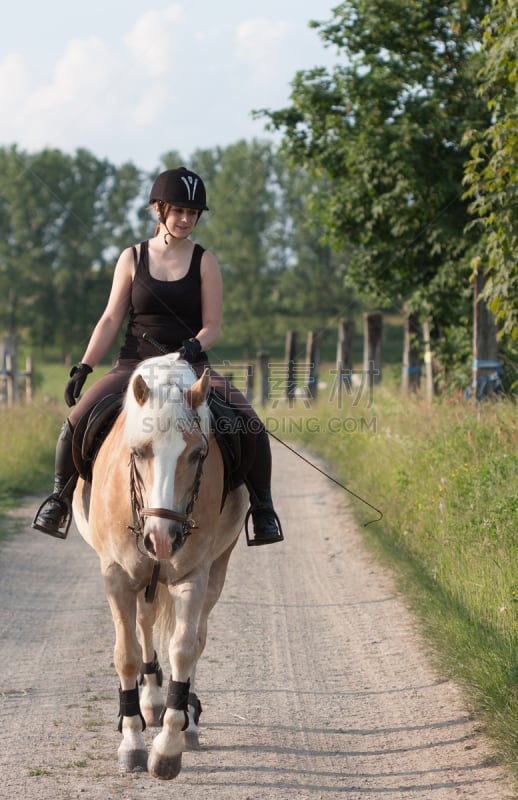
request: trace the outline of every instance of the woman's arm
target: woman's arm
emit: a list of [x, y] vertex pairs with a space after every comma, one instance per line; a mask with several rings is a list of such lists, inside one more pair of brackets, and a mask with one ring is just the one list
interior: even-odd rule
[[200, 341], [203, 351], [209, 348], [219, 340], [221, 328], [223, 301], [223, 287], [220, 267], [215, 256], [210, 251], [205, 251], [202, 256], [201, 267], [202, 327], [196, 335], [196, 339]]
[[132, 248], [127, 248], [121, 254], [116, 265], [111, 289], [108, 301], [105, 309], [94, 329], [85, 352], [81, 361], [93, 368], [98, 364], [114, 342], [120, 329], [130, 304], [134, 267]]

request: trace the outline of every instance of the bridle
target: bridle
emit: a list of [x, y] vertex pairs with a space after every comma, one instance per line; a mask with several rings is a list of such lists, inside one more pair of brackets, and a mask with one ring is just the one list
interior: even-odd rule
[[182, 536], [178, 547], [182, 546], [192, 531], [198, 527], [191, 515], [199, 493], [204, 462], [209, 450], [208, 439], [201, 429], [199, 414], [194, 414], [193, 419], [201, 433], [205, 446], [199, 455], [190, 498], [184, 513], [169, 509], [159, 507], [153, 508], [144, 506], [144, 483], [136, 462], [136, 456], [133, 450], [130, 456], [130, 493], [133, 518], [133, 526], [128, 526], [138, 539], [143, 535], [145, 518], [152, 516], [179, 522], [182, 527]]

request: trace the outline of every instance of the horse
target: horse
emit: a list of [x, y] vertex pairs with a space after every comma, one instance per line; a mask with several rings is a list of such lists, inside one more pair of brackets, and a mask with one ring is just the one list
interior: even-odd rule
[[[181, 770], [182, 751], [199, 748], [198, 729], [201, 706], [195, 692], [195, 669], [206, 642], [208, 616], [221, 596], [229, 559], [245, 520], [249, 497], [243, 485], [224, 495], [224, 469], [222, 457], [211, 429], [207, 400], [210, 382], [208, 369], [198, 378], [190, 365], [173, 354], [144, 360], [131, 376], [121, 411], [95, 458], [91, 479], [79, 479], [73, 498], [73, 515], [80, 534], [97, 553], [115, 629], [114, 663], [120, 682], [119, 732], [123, 735], [118, 750], [119, 769], [124, 772], [149, 771], [154, 778], [173, 780]], [[160, 620], [170, 621], [166, 640], [171, 672], [165, 703], [162, 693], [162, 672], [155, 648], [154, 634]], [[161, 726], [148, 754], [143, 732], [146, 726]]]

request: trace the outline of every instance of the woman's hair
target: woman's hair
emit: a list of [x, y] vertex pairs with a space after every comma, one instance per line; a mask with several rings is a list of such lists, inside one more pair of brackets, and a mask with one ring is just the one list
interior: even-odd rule
[[160, 200], [155, 201], [159, 211], [159, 218], [155, 228], [154, 235], [155, 236], [159, 235], [160, 229], [161, 219], [165, 220], [169, 213], [172, 206], [170, 204]]

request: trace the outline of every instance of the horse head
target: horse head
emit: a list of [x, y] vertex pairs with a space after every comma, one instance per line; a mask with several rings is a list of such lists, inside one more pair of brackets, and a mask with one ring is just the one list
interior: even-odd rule
[[210, 426], [209, 413], [206, 401], [210, 383], [208, 369], [198, 379], [192, 368], [174, 353], [142, 362], [133, 374], [129, 384], [125, 402], [126, 418], [126, 437], [130, 452], [131, 486], [132, 501], [137, 530], [142, 532], [146, 548], [158, 559], [170, 558], [182, 545], [195, 523], [191, 516], [199, 487], [204, 459], [207, 454]]

